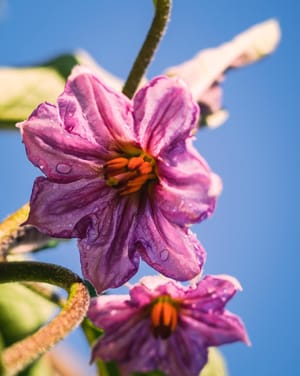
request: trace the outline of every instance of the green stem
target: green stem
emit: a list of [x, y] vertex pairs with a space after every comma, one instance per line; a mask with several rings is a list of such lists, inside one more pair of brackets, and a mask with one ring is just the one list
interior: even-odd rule
[[157, 0], [155, 7], [155, 15], [143, 45], [136, 59], [122, 90], [127, 97], [132, 98], [144, 74], [154, 55], [160, 41], [164, 34], [170, 15], [172, 0]]
[[61, 287], [68, 291], [69, 295], [66, 304], [60, 313], [54, 319], [31, 336], [20, 341], [5, 349], [2, 353], [2, 364], [4, 368], [6, 376], [11, 376], [15, 375], [22, 370], [59, 341], [65, 337], [68, 333], [80, 324], [85, 315], [89, 305], [89, 296], [88, 291], [80, 277], [69, 270], [57, 265], [29, 261], [27, 262], [6, 262], [0, 263], [0, 283], [27, 281], [36, 281], [48, 283]]

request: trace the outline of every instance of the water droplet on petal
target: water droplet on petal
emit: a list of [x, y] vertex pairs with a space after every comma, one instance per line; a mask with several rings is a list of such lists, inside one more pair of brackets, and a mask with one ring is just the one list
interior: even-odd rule
[[160, 254], [160, 258], [162, 261], [166, 261], [169, 257], [169, 251], [166, 249], [165, 249], [161, 251]]
[[41, 158], [40, 161], [39, 159], [37, 163], [39, 168], [43, 171], [43, 170], [45, 167], [45, 163]]
[[56, 171], [59, 173], [64, 174], [69, 174], [72, 170], [72, 166], [68, 165], [70, 164], [62, 163], [58, 163], [56, 167]]

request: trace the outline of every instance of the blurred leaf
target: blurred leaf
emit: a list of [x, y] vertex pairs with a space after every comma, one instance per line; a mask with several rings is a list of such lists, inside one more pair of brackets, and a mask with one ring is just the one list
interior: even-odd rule
[[203, 369], [199, 376], [226, 376], [228, 375], [224, 358], [218, 350], [214, 348], [210, 348], [209, 351], [208, 363], [206, 365]]
[[5, 259], [6, 254], [9, 247], [14, 241], [20, 232], [23, 232], [21, 226], [26, 220], [28, 216], [29, 210], [29, 205], [28, 203], [4, 219], [0, 224], [0, 258], [1, 260]]
[[97, 327], [87, 318], [86, 318], [82, 321], [81, 326], [84, 331], [84, 332], [89, 344], [92, 346], [98, 338], [102, 335], [104, 331], [101, 329]]
[[84, 51], [80, 50], [75, 53], [65, 54], [39, 65], [23, 67], [4, 67], [0, 68], [0, 129], [15, 129], [15, 123], [26, 119], [39, 104], [46, 101], [56, 103], [57, 97], [62, 93], [64, 86], [66, 80], [75, 65], [80, 64], [85, 65], [104, 80], [110, 86], [118, 90], [122, 88], [122, 81], [108, 72], [100, 66]]
[[56, 307], [54, 304], [47, 301], [20, 284], [16, 283], [0, 284], [0, 333], [3, 339], [5, 346], [7, 346], [33, 333], [51, 317]]
[[63, 54], [43, 64], [42, 63], [42, 67], [48, 67], [48, 68], [56, 70], [64, 80], [65, 81], [70, 74], [74, 66], [81, 63], [80, 56], [77, 56], [73, 54]]
[[54, 375], [53, 370], [47, 356], [43, 356], [43, 357], [36, 361], [26, 369], [23, 371], [18, 373], [18, 376], [52, 376]]
[[42, 233], [32, 226], [26, 225], [21, 227], [16, 236], [12, 241], [7, 250], [7, 254], [21, 254], [25, 253], [41, 251], [42, 250], [56, 247], [58, 244], [64, 240], [53, 238], [47, 235]]
[[[1, 127], [10, 127], [15, 123], [28, 117], [35, 107], [43, 101], [55, 102], [58, 95], [62, 92], [64, 86], [65, 76], [61, 74], [69, 71], [77, 62], [71, 55], [69, 59], [65, 56], [60, 59], [56, 59], [51, 62], [39, 67], [15, 68], [0, 68], [0, 84], [1, 88], [0, 95], [0, 123]], [[63, 63], [67, 64], [67, 62], [72, 65], [63, 67]]]
[[[26, 337], [34, 332], [49, 319], [54, 312], [56, 306], [42, 298], [18, 283], [0, 284], [0, 349]], [[25, 370], [17, 374], [20, 376], [53, 376], [52, 368], [47, 358], [42, 357], [31, 365]]]

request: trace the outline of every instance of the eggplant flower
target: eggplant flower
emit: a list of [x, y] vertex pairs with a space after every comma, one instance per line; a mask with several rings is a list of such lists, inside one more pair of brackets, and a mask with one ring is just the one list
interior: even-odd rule
[[238, 317], [225, 309], [226, 304], [240, 287], [239, 283], [233, 278], [226, 276], [206, 276], [194, 287], [184, 287], [172, 280], [158, 276], [144, 278], [130, 289], [130, 295], [103, 295], [93, 299], [88, 312], [88, 316], [95, 325], [104, 329], [104, 335], [95, 343], [92, 354], [92, 360], [100, 358], [105, 361], [115, 361], [120, 368], [122, 376], [128, 376], [135, 372], [146, 372], [159, 369], [169, 376], [198, 376], [207, 361], [208, 347], [220, 345], [237, 341], [249, 342], [244, 325]]
[[188, 280], [200, 273], [205, 257], [205, 252], [196, 238], [188, 228], [189, 224], [200, 222], [213, 212], [217, 196], [221, 189], [220, 179], [212, 172], [205, 161], [192, 146], [192, 138], [198, 123], [198, 109], [184, 83], [175, 78], [157, 77], [137, 92], [132, 101], [122, 94], [110, 88], [85, 68], [76, 67], [68, 80], [64, 92], [59, 96], [57, 105], [43, 103], [32, 113], [29, 119], [19, 124], [28, 157], [46, 176], [37, 178], [34, 184], [30, 204], [30, 213], [26, 223], [35, 226], [42, 232], [54, 237], [69, 238], [79, 238], [79, 248], [83, 274], [95, 287], [98, 292], [108, 288], [122, 285], [136, 273], [141, 258], [162, 274], [180, 280]]

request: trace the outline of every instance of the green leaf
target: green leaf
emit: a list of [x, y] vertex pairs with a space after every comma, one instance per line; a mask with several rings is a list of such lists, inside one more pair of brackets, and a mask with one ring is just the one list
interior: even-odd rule
[[83, 50], [80, 50], [75, 53], [65, 54], [39, 65], [16, 68], [10, 67], [4, 67], [0, 68], [0, 130], [5, 129], [16, 130], [15, 123], [26, 119], [39, 104], [46, 101], [52, 103], [56, 103], [58, 95], [62, 93], [64, 86], [66, 80], [75, 65], [80, 64], [84, 65], [100, 76], [106, 81], [108, 85], [120, 91], [122, 86], [122, 81], [104, 69], [95, 62], [92, 57]]
[[5, 283], [0, 285], [0, 334], [2, 337], [5, 347], [33, 333], [51, 317], [56, 307], [54, 304], [47, 301], [25, 287], [18, 283]]
[[[45, 300], [25, 287], [18, 283], [5, 283], [0, 285], [0, 349], [6, 347], [19, 340], [33, 333], [51, 317], [56, 307], [55, 305]], [[42, 357], [17, 375], [22, 376], [53, 376], [53, 371], [51, 365], [47, 358]]]
[[42, 358], [36, 361], [31, 365], [23, 371], [18, 373], [18, 376], [53, 376], [53, 372], [54, 372], [50, 363], [47, 357], [42, 357]]
[[226, 376], [228, 375], [224, 358], [223, 357], [219, 351], [215, 348], [210, 348], [209, 351], [208, 363], [206, 365], [203, 369], [199, 376]]
[[55, 102], [58, 95], [62, 92], [66, 78], [74, 66], [80, 62], [72, 55], [64, 55], [42, 65], [42, 66], [18, 68], [0, 68], [0, 84], [1, 88], [0, 95], [0, 126], [8, 128], [17, 122], [27, 118], [36, 106], [45, 101]]
[[2, 88], [0, 95], [0, 120], [2, 126], [10, 126], [14, 123], [27, 118], [35, 107], [40, 103], [45, 101], [54, 102], [61, 91], [62, 91], [64, 83], [64, 79], [56, 70], [49, 67], [37, 67], [35, 68], [25, 68], [21, 69], [7, 68], [2, 68], [0, 71], [0, 84]]

